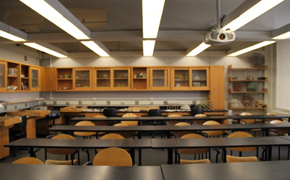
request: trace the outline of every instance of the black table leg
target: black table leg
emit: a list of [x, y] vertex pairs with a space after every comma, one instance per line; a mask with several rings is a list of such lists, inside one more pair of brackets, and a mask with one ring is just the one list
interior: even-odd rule
[[33, 147], [30, 147], [30, 157], [35, 157], [33, 149]]
[[132, 160], [134, 166], [135, 163], [135, 149], [133, 147], [130, 151], [130, 153]]
[[141, 166], [142, 162], [142, 150], [143, 149], [139, 148], [139, 166]]
[[173, 164], [173, 149], [172, 148], [168, 148], [168, 164]]
[[226, 163], [226, 158], [227, 152], [226, 148], [222, 148], [222, 154], [223, 162]]

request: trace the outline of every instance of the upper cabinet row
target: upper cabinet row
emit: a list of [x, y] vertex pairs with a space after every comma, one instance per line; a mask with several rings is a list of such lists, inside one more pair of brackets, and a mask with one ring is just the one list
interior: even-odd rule
[[209, 67], [136, 67], [88, 67], [86, 68], [56, 68], [57, 77], [56, 88], [57, 91], [67, 91], [71, 90], [75, 91], [88, 90], [210, 90], [209, 83]]
[[14, 62], [0, 61], [0, 91], [3, 92], [16, 92], [35, 91], [39, 91], [41, 90], [40, 79], [40, 67]]

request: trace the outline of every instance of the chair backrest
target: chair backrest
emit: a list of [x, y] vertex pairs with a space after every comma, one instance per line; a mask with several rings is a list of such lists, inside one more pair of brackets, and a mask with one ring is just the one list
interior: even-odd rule
[[206, 117], [208, 115], [202, 114], [196, 114], [195, 117]]
[[103, 135], [105, 136], [100, 137], [100, 139], [125, 139], [122, 135], [115, 133], [111, 133], [107, 134]]
[[[290, 133], [290, 129], [288, 128], [286, 129], [270, 129], [269, 132], [270, 135], [277, 136], [286, 134]], [[270, 121], [270, 124], [278, 124], [285, 123], [281, 120], [274, 120]]]
[[170, 114], [166, 117], [182, 117], [184, 115], [180, 114]]
[[[126, 124], [130, 126], [138, 126], [138, 121], [121, 121], [122, 124]], [[125, 114], [121, 117], [133, 117], [131, 118], [135, 117], [138, 117], [136, 114], [132, 113], [127, 113]]]
[[[75, 126], [95, 126], [95, 124], [93, 122], [89, 121], [81, 121], [77, 123], [76, 122]], [[94, 132], [74, 132], [73, 131], [74, 135], [81, 136], [91, 136], [97, 134]]]
[[123, 149], [119, 148], [108, 148], [106, 149], [105, 149], [100, 152], [98, 152], [94, 158], [93, 163], [94, 166], [132, 166], [132, 161], [131, 157], [129, 153]]
[[[183, 136], [187, 134], [192, 133], [192, 131], [172, 131], [171, 133], [177, 138], [181, 138]], [[174, 125], [176, 126], [190, 126], [190, 124], [185, 122], [179, 122]]]
[[[256, 122], [255, 119], [242, 119], [241, 118], [240, 123], [244, 124], [244, 123], [248, 124], [252, 124]], [[243, 112], [238, 115], [242, 116], [251, 116], [252, 114], [248, 112]]]
[[21, 158], [12, 162], [12, 164], [34, 164], [43, 165], [44, 163], [40, 160], [36, 158], [32, 157], [25, 157]]
[[[273, 112], [269, 112], [265, 115], [272, 115], [270, 116], [276, 115], [278, 114]], [[268, 121], [269, 122], [273, 120], [278, 120], [276, 119], [266, 119], [263, 121]], [[281, 120], [281, 119], [280, 118], [280, 120]]]
[[[253, 137], [252, 135], [246, 132], [241, 131], [237, 131], [233, 133], [228, 136], [228, 138], [233, 138], [248, 137]], [[253, 151], [257, 149], [257, 147], [229, 147], [231, 148], [227, 148], [227, 149], [235, 151]]]
[[132, 113], [127, 113], [122, 116], [123, 117], [138, 117], [136, 114]]
[[161, 116], [161, 110], [159, 109], [151, 109], [148, 111], [148, 115], [151, 116]]
[[180, 159], [180, 164], [209, 164], [212, 162], [208, 159], [204, 159], [196, 160], [190, 160]]
[[[124, 137], [125, 138], [129, 138], [133, 137], [133, 133], [131, 132], [115, 132], [115, 133], [120, 135]], [[113, 126], [118, 127], [130, 126], [128, 124], [124, 123], [116, 123], [118, 124], [114, 124]]]
[[16, 126], [14, 127], [22, 128], [26, 128], [27, 120], [27, 116], [22, 116], [21, 119], [22, 117], [22, 122], [14, 125]]
[[[193, 149], [178, 149], [178, 152], [182, 154], [201, 154], [209, 152], [209, 148], [195, 148]], [[198, 134], [191, 133], [189, 134], [184, 135], [180, 138], [183, 139], [199, 138], [204, 138], [204, 137]]]
[[259, 159], [255, 156], [245, 157], [239, 157], [227, 155], [226, 158], [227, 163], [242, 162], [257, 162], [258, 160]]
[[[94, 121], [94, 123], [96, 126], [100, 126], [104, 125], [105, 126], [109, 125], [109, 121]], [[102, 115], [98, 115], [94, 116], [94, 118], [106, 118], [106, 116]]]
[[117, 112], [115, 108], [106, 108], [108, 109], [104, 109], [103, 114], [107, 117], [115, 117], [116, 116], [116, 112]]
[[[205, 120], [193, 120], [192, 122], [196, 125], [201, 125], [205, 122], [207, 121]], [[202, 114], [197, 114], [193, 116], [197, 117], [205, 117], [208, 115]]]
[[[74, 153], [78, 150], [77, 149], [69, 148], [65, 149], [67, 148], [47, 148], [47, 152], [52, 154], [63, 155], [69, 155]], [[60, 134], [58, 135], [54, 136], [50, 139], [76, 139], [72, 136], [67, 134]]]
[[[171, 117], [172, 118], [177, 117], [181, 117], [184, 115], [180, 114], [168, 114], [167, 117]], [[175, 125], [176, 123], [183, 122], [181, 121], [166, 121], [166, 124], [169, 125]]]
[[[203, 133], [205, 133], [208, 137], [213, 136], [217, 136], [225, 134], [224, 133], [224, 131], [203, 131]], [[211, 120], [204, 122], [203, 125], [220, 125], [220, 123], [212, 120]]]

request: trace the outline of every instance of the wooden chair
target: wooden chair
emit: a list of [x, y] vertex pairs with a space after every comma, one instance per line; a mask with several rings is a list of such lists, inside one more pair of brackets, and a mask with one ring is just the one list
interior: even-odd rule
[[[271, 122], [273, 120], [282, 120], [280, 119], [264, 119], [264, 122]], [[269, 112], [265, 115], [272, 115], [270, 116], [276, 115], [278, 114], [273, 112]]]
[[[119, 134], [125, 138], [130, 138], [134, 136], [134, 132], [116, 132], [114, 133]], [[130, 126], [128, 124], [124, 123], [116, 123], [118, 124], [114, 124], [114, 126], [119, 127]]]
[[93, 165], [96, 166], [132, 166], [132, 161], [131, 157], [129, 153], [123, 149], [119, 148], [106, 148], [108, 149], [104, 149], [95, 156], [93, 161]]
[[30, 164], [43, 165], [44, 163], [40, 160], [36, 158], [32, 157], [25, 157], [21, 158], [12, 162], [12, 164]]
[[[74, 135], [81, 136], [85, 139], [90, 137], [91, 139], [91, 135], [92, 136], [97, 134], [94, 132], [74, 132], [73, 131]], [[81, 121], [77, 123], [76, 122], [75, 126], [95, 126], [95, 124], [93, 122], [89, 121]]]
[[[221, 135], [224, 135], [224, 131], [202, 131], [202, 135], [203, 134], [207, 137], [213, 137], [217, 136], [217, 137]], [[220, 125], [220, 123], [215, 121], [209, 120], [211, 121], [206, 121], [206, 122], [202, 124], [204, 125]]]
[[194, 160], [187, 160], [181, 159], [180, 162], [180, 164], [208, 164], [212, 162], [208, 159]]
[[239, 157], [227, 155], [226, 158], [227, 163], [242, 162], [257, 162], [258, 160], [259, 159], [255, 156], [245, 157]]
[[[174, 125], [180, 122], [184, 122], [182, 121], [166, 121], [166, 124], [169, 125]], [[167, 115], [167, 117], [172, 117], [170, 118], [178, 117], [182, 117], [182, 114], [171, 114]]]
[[[191, 122], [196, 125], [201, 125], [205, 122], [207, 121], [205, 120], [195, 120]], [[196, 114], [195, 117], [205, 117], [208, 115], [202, 114]]]
[[[193, 148], [189, 149], [179, 149], [175, 150], [175, 162], [179, 164], [182, 162], [183, 163], [190, 163], [205, 162], [200, 160], [204, 160], [203, 157], [204, 153], [207, 160], [207, 153], [209, 153], [209, 160], [210, 158], [210, 149], [208, 148]], [[201, 138], [205, 138], [204, 137], [198, 134], [190, 133], [191, 134], [187, 134], [181, 137], [181, 139]], [[180, 158], [180, 154], [194, 155], [194, 160], [185, 160]], [[199, 155], [199, 160], [200, 161], [196, 161], [196, 155]], [[206, 159], [205, 161], [207, 161]], [[218, 161], [218, 158], [217, 159]]]
[[[240, 122], [240, 124], [251, 124], [256, 123], [256, 119], [241, 119]], [[243, 112], [238, 115], [240, 116], [251, 116], [252, 114], [248, 112]], [[249, 130], [254, 132], [254, 136], [255, 136], [257, 131], [261, 131], [261, 129], [251, 129]]]
[[[115, 133], [110, 133], [108, 134], [107, 134], [101, 137], [100, 139], [125, 139], [122, 135]], [[98, 153], [102, 151], [104, 149], [96, 149], [96, 153], [97, 151]]]
[[[109, 125], [109, 121], [94, 121], [94, 124], [97, 126], [108, 126]], [[102, 115], [98, 115], [94, 116], [94, 118], [106, 118], [106, 116]], [[97, 134], [98, 136], [103, 135], [106, 133], [104, 132], [98, 132]]]
[[[122, 124], [128, 124], [130, 126], [138, 126], [138, 121], [121, 121]], [[127, 113], [122, 116], [123, 117], [133, 117], [131, 118], [135, 117], [138, 117], [136, 114], [132, 113]]]
[[[189, 131], [173, 131], [170, 133], [174, 136], [176, 137], [174, 138], [180, 138], [185, 135], [193, 132]], [[178, 122], [180, 123], [176, 123], [175, 126], [190, 126], [190, 124], [185, 122]]]
[[[269, 135], [276, 136], [283, 136], [284, 134], [288, 134], [290, 133], [290, 129], [269, 129]], [[278, 124], [285, 123], [281, 120], [272, 120], [271, 119], [270, 124]], [[280, 146], [278, 146], [278, 160], [280, 160]], [[288, 147], [288, 154], [287, 159], [289, 159], [290, 147]], [[264, 121], [267, 122], [269, 121]]]
[[[256, 155], [258, 158], [258, 148], [256, 147], [228, 147], [225, 149], [231, 150], [231, 154], [232, 156], [232, 151], [238, 151], [239, 153], [240, 158], [242, 156], [242, 152], [251, 151], [256, 151]], [[246, 132], [241, 131], [237, 131], [233, 133], [228, 136], [228, 138], [233, 138], [248, 137], [253, 137], [252, 135]]]
[[[45, 164], [49, 164], [60, 163], [54, 160], [47, 159], [47, 153], [58, 155], [65, 155], [66, 157], [66, 162], [68, 159], [69, 154], [71, 159], [70, 161], [70, 165], [74, 165], [77, 161], [79, 165], [80, 163], [80, 157], [78, 149], [70, 148], [46, 148], [45, 151]], [[76, 139], [70, 135], [66, 134], [60, 134], [50, 138], [53, 139]], [[77, 153], [78, 155], [78, 160], [74, 159], [74, 155]]]

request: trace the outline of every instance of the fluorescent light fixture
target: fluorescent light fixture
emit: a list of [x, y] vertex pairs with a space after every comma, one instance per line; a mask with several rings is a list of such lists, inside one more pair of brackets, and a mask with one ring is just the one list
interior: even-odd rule
[[75, 17], [58, 1], [56, 0], [19, 0], [41, 15], [56, 25], [75, 38], [79, 40], [84, 39], [91, 39], [89, 38], [90, 34], [90, 31]]
[[195, 56], [211, 46], [212, 45], [206, 44], [204, 42], [202, 43], [194, 49], [187, 54], [186, 56]]
[[24, 43], [24, 45], [25, 45], [38, 50], [44, 52], [53, 56], [60, 57], [58, 58], [63, 58], [67, 57], [68, 53], [67, 52], [60, 49], [54, 46], [47, 43]]
[[165, 2], [165, 0], [142, 0], [142, 10], [143, 16], [142, 14], [143, 22], [143, 38], [156, 38], [158, 33], [159, 28]]
[[100, 56], [103, 57], [109, 57], [110, 55], [109, 56], [109, 51], [106, 47], [101, 44], [103, 43], [91, 41], [81, 41], [82, 45], [83, 44], [90, 49]]
[[290, 38], [290, 24], [288, 24], [280, 28], [273, 31], [272, 30], [272, 35], [273, 39], [282, 40], [282, 39], [286, 39]]
[[272, 44], [276, 42], [277, 41], [264, 41], [260, 43], [254, 45], [240, 50], [232, 53], [226, 56], [237, 56], [243, 54], [247, 52], [249, 52], [256, 49], [266, 46], [270, 44]]
[[275, 37], [273, 37], [273, 39], [282, 40], [282, 39], [286, 39], [290, 38], [290, 31], [288, 32], [286, 32], [282, 34]]
[[227, 30], [225, 29], [230, 29], [231, 31], [235, 31], [246, 24], [259, 16], [277, 5], [283, 1], [285, 0], [261, 0], [256, 4], [242, 14], [238, 17], [232, 21], [222, 28], [222, 29]]
[[22, 42], [27, 40], [27, 35], [26, 33], [15, 28], [4, 23], [0, 22], [0, 36], [7, 39], [17, 42]]
[[146, 56], [153, 56], [154, 46], [155, 48], [155, 42], [157, 41], [153, 40], [143, 40], [143, 55]]

